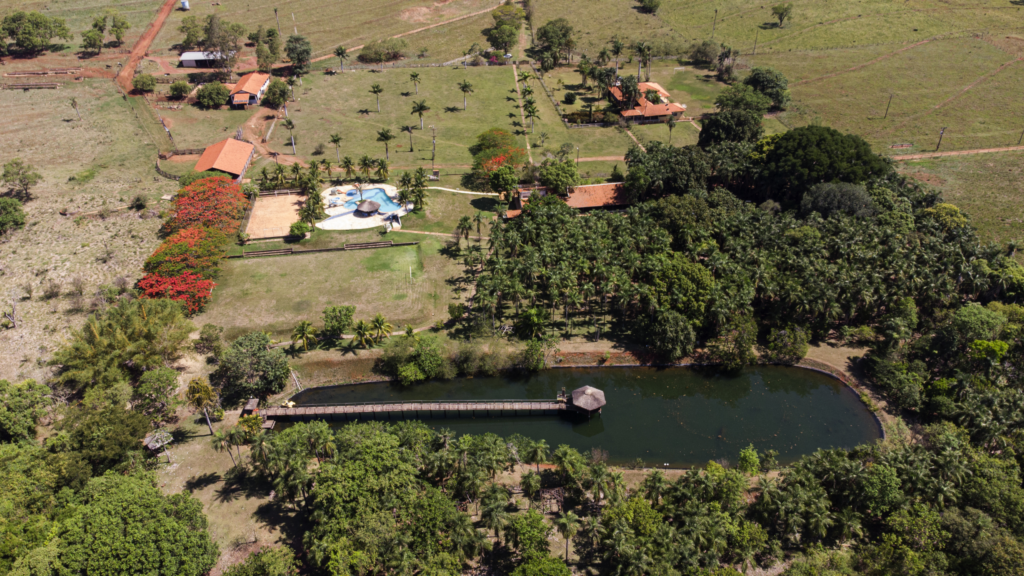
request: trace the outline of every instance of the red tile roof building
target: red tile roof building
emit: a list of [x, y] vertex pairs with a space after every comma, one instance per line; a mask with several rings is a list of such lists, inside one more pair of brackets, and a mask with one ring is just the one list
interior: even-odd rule
[[237, 178], [242, 176], [248, 168], [255, 151], [254, 144], [231, 138], [206, 147], [194, 169], [199, 172], [214, 170], [227, 173]]
[[242, 76], [229, 93], [231, 105], [239, 105], [243, 106], [253, 104], [258, 104], [269, 84], [271, 78], [269, 74], [254, 72]]
[[[638, 86], [640, 96], [635, 107], [623, 111], [622, 116], [627, 119], [638, 121], [667, 121], [670, 116], [679, 119], [685, 112], [687, 106], [669, 102], [669, 93], [657, 83], [651, 82], [640, 82]], [[624, 96], [619, 86], [613, 86], [609, 90], [612, 95], [623, 107], [626, 103]], [[645, 95], [650, 89], [657, 92], [662, 100], [661, 104], [654, 104], [647, 100]]]
[[[573, 187], [569, 194], [561, 197], [567, 205], [577, 209], [584, 210], [603, 208], [617, 208], [627, 206], [631, 203], [622, 183], [607, 183], [579, 186]], [[542, 197], [546, 195], [546, 189], [542, 188], [521, 189], [518, 200], [513, 202], [513, 209], [506, 210], [506, 218], [514, 218], [520, 215], [524, 206], [532, 196]]]

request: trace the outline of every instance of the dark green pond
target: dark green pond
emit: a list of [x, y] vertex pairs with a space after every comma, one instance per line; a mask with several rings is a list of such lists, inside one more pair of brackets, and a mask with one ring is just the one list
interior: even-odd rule
[[601, 415], [591, 418], [563, 415], [523, 416], [484, 416], [425, 420], [431, 426], [472, 434], [490, 432], [504, 436], [517, 433], [536, 439], [545, 439], [553, 449], [563, 443], [584, 451], [597, 447], [607, 451], [611, 463], [626, 464], [640, 458], [649, 466], [688, 467], [723, 458], [735, 463], [741, 449], [752, 443], [758, 450], [777, 449], [780, 462], [790, 462], [819, 448], [852, 447], [881, 437], [880, 426], [854, 391], [829, 376], [798, 368], [756, 367], [729, 376], [685, 368], [587, 368], [555, 369], [520, 378], [478, 378], [426, 383], [407, 388], [389, 384], [366, 384], [309, 389], [292, 397], [298, 406], [393, 400], [554, 399], [559, 390], [591, 385], [604, 391], [608, 402]]

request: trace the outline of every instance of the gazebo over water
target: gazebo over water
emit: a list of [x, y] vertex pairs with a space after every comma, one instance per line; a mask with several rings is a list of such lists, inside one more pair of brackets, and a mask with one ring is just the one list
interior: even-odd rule
[[573, 390], [569, 407], [578, 412], [591, 416], [596, 413], [600, 413], [602, 408], [606, 403], [605, 395], [603, 391], [588, 385], [577, 389]]

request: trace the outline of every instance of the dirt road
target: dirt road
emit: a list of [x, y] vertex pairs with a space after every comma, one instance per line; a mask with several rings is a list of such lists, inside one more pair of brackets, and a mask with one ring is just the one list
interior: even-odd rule
[[126, 93], [132, 90], [132, 79], [136, 68], [143, 58], [171, 12], [177, 4], [177, 0], [166, 0], [155, 18], [133, 47], [130, 56], [116, 78], [117, 82]]
[[1024, 145], [1012, 146], [992, 148], [954, 151], [934, 152], [920, 153], [890, 156], [894, 160], [901, 161], [931, 158], [980, 154], [1001, 152], [1018, 151], [1024, 151]]

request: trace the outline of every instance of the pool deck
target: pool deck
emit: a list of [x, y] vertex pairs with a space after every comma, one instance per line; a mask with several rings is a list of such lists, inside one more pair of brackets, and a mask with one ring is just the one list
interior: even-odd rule
[[[378, 213], [371, 216], [356, 216], [354, 210], [346, 208], [342, 205], [353, 198], [346, 194], [356, 188], [351, 185], [332, 187], [323, 191], [323, 195], [328, 219], [316, 224], [317, 228], [325, 230], [358, 230], [385, 226], [385, 219], [394, 214], [404, 216], [411, 212], [413, 206], [411, 202], [396, 212], [382, 214]], [[364, 185], [364, 190], [377, 189], [383, 189], [390, 198], [397, 203], [397, 187], [385, 184]], [[331, 200], [341, 200], [340, 205], [331, 206]]]

